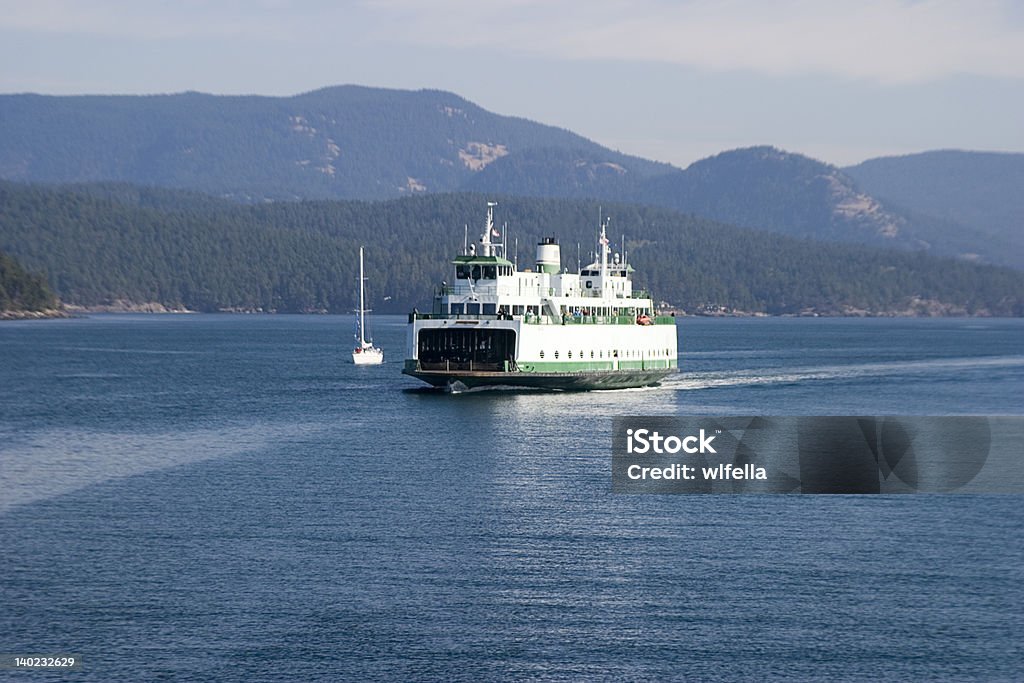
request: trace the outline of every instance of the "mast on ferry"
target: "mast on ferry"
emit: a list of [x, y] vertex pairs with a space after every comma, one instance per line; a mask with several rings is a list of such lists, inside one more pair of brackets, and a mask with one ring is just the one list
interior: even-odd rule
[[485, 229], [481, 239], [482, 252], [481, 256], [489, 257], [495, 255], [494, 250], [495, 245], [492, 244], [491, 237], [494, 232], [493, 215], [493, 208], [497, 206], [497, 202], [487, 201], [487, 212]]
[[610, 221], [610, 216], [601, 223], [601, 231], [599, 240], [600, 254], [600, 274], [603, 284], [607, 275], [607, 271], [608, 261], [607, 257], [610, 250], [609, 246], [609, 241], [606, 234], [607, 227]]

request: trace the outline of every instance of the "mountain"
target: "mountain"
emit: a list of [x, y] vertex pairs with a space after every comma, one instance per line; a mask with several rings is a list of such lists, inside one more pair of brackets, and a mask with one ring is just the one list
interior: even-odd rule
[[668, 166], [613, 152], [569, 131], [517, 118], [493, 114], [451, 93], [427, 90], [413, 92], [340, 85], [292, 97], [216, 96], [192, 92], [157, 96], [82, 96], [0, 95], [0, 179], [54, 183], [114, 181], [194, 190], [246, 200], [315, 198], [380, 199], [424, 192], [454, 191], [497, 158], [533, 148], [578, 150], [600, 155], [634, 174], [649, 175], [667, 170]]
[[[150, 305], [206, 311], [236, 310], [348, 312], [355, 306], [357, 245], [365, 245], [372, 307], [380, 311], [430, 310], [430, 294], [441, 280], [450, 279], [450, 259], [463, 245], [463, 224], [480, 225], [488, 195], [432, 194], [382, 202], [344, 201], [279, 202], [247, 205], [168, 190], [110, 185], [65, 188], [0, 182], [0, 248], [18, 257], [29, 268], [47, 272], [56, 291], [67, 303], [90, 306], [118, 304]], [[640, 287], [650, 288], [659, 298], [687, 311], [731, 309], [767, 313], [1024, 315], [1024, 272], [855, 245], [826, 244], [729, 226], [666, 209], [603, 202], [603, 214], [613, 217], [613, 233], [627, 235], [625, 246], [615, 239], [615, 252], [627, 251]], [[500, 197], [498, 219], [509, 245], [519, 244], [519, 261], [529, 265], [534, 244], [541, 236], [556, 235], [563, 244], [563, 264], [575, 270], [578, 243], [581, 260], [593, 249], [600, 202], [592, 200]]]
[[944, 150], [903, 156], [872, 159], [843, 170], [866, 191], [917, 211], [929, 214], [988, 233], [995, 238], [1011, 241], [1018, 253], [1024, 254], [1024, 173], [1024, 154]]
[[875, 191], [864, 188], [858, 180], [837, 167], [770, 147], [755, 147], [727, 152], [696, 162], [683, 171], [664, 175], [645, 181], [643, 200], [734, 224], [821, 240], [856, 243], [911, 250], [927, 250], [936, 254], [1024, 268], [1024, 253], [1013, 248], [1009, 239], [970, 225], [963, 225], [929, 211], [927, 204], [909, 205], [880, 198]]
[[909, 250], [924, 250], [939, 255], [1024, 268], [1024, 254], [1006, 237], [881, 200], [862, 190], [856, 181], [839, 168], [801, 155], [766, 146], [732, 150], [696, 162], [685, 169], [674, 169], [644, 178], [596, 155], [572, 150], [534, 150], [496, 160], [464, 186], [478, 192], [505, 192], [530, 196], [604, 198], [666, 207], [736, 225], [812, 239]]
[[1024, 268], [1024, 249], [1020, 248], [1019, 201], [1011, 190], [1020, 183], [1019, 156], [957, 164], [959, 181], [951, 184], [938, 156], [922, 160], [935, 168], [911, 187], [898, 182], [904, 172], [876, 160], [845, 171], [801, 155], [766, 146], [727, 151], [681, 169], [615, 152], [564, 129], [492, 113], [454, 94], [434, 90], [404, 91], [341, 85], [291, 97], [217, 96], [197, 93], [151, 96], [82, 96], [0, 95], [0, 179], [52, 183], [117, 182], [196, 191], [245, 202], [306, 199], [379, 199], [458, 191], [539, 197], [586, 198], [661, 206], [733, 224], [799, 237], [910, 250]]

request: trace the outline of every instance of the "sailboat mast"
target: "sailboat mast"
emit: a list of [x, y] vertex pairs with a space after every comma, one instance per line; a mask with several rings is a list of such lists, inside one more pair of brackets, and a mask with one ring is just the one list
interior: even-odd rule
[[361, 347], [365, 346], [365, 338], [364, 331], [365, 327], [364, 318], [365, 309], [364, 298], [364, 272], [363, 247], [360, 245], [359, 257], [360, 255], [360, 281], [359, 322], [360, 344]]

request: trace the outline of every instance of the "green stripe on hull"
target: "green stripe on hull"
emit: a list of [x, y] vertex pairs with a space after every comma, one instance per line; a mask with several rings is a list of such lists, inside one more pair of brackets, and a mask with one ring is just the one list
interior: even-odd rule
[[435, 386], [444, 387], [461, 384], [467, 388], [490, 386], [515, 386], [576, 391], [631, 388], [654, 385], [671, 373], [676, 372], [674, 368], [651, 369], [556, 372], [467, 372], [423, 371], [407, 367], [402, 372]]
[[[613, 361], [550, 361], [522, 362], [518, 363], [519, 371], [526, 373], [541, 372], [539, 373], [562, 372], [614, 371]], [[618, 361], [618, 370], [627, 370], [673, 369], [677, 367], [677, 358], [666, 359], [622, 360]]]

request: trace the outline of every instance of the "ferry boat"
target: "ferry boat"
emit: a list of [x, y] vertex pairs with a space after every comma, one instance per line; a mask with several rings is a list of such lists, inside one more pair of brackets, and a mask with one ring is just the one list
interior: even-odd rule
[[677, 370], [677, 337], [674, 317], [657, 315], [651, 295], [633, 289], [632, 269], [618, 253], [612, 255], [607, 234], [608, 221], [601, 221], [595, 261], [573, 273], [562, 269], [560, 247], [555, 238], [545, 237], [537, 244], [535, 269], [519, 270], [506, 256], [504, 244], [491, 241], [500, 236], [493, 223], [495, 202], [488, 202], [484, 231], [476, 244], [469, 244], [453, 261], [452, 285], [445, 281], [435, 293], [431, 313], [411, 312], [403, 373], [450, 391], [500, 385], [566, 390], [620, 389], [653, 385]]

